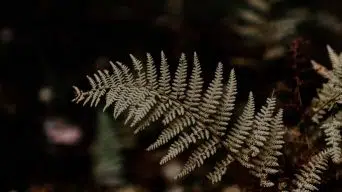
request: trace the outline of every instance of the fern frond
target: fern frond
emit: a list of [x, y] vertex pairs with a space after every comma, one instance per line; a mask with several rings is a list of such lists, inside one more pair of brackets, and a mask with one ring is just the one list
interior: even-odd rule
[[[214, 116], [220, 103], [220, 100], [222, 96], [223, 92], [223, 82], [222, 84], [223, 76], [223, 66], [220, 62], [217, 66], [214, 78], [210, 84], [206, 91], [202, 97], [202, 101], [200, 102], [198, 114], [196, 114], [198, 120], [197, 124], [194, 128], [194, 132], [198, 137], [200, 139], [209, 138], [209, 130], [206, 129], [206, 126], [213, 123], [216, 120], [212, 117]], [[214, 131], [211, 127], [207, 127], [212, 131]]]
[[[90, 101], [91, 101], [90, 106], [98, 106], [96, 105], [100, 102], [100, 97], [102, 97], [106, 92], [105, 88], [106, 89], [105, 85], [102, 81], [97, 74], [94, 74], [94, 77], [87, 76], [87, 78], [92, 89], [92, 93], [91, 95], [83, 96], [85, 97], [83, 105], [85, 105]], [[106, 82], [106, 84], [110, 83], [111, 82]], [[76, 91], [77, 93], [77, 90]]]
[[161, 53], [161, 59], [160, 72], [159, 85], [160, 85], [158, 90], [162, 93], [169, 94], [170, 94], [171, 90], [171, 84], [170, 86], [171, 77], [169, 69], [169, 64], [168, 66], [167, 57], [166, 59], [165, 55], [163, 51]]
[[[326, 113], [331, 110], [331, 108], [337, 104], [342, 104], [342, 60], [341, 56], [336, 53], [329, 45], [327, 45], [328, 55], [330, 59], [332, 66], [332, 70], [326, 72], [328, 75], [328, 82], [324, 83], [322, 88], [318, 89], [318, 93], [317, 98], [313, 99], [312, 104], [312, 109], [314, 113], [312, 116], [312, 120], [317, 123], [319, 123]], [[312, 61], [312, 65], [317, 68], [317, 62]]]
[[201, 68], [198, 57], [196, 53], [194, 53], [193, 62], [193, 66], [192, 73], [190, 77], [189, 83], [189, 87], [187, 90], [186, 97], [184, 103], [185, 107], [189, 109], [190, 111], [194, 112], [198, 112], [198, 106], [199, 106], [202, 94], [203, 84], [203, 79], [201, 76], [201, 72], [202, 74]]
[[250, 135], [249, 139], [247, 139], [247, 146], [249, 146], [242, 151], [245, 155], [254, 157], [258, 155], [260, 152], [260, 147], [263, 147], [266, 142], [267, 141], [270, 134], [270, 123], [272, 119], [274, 108], [275, 110], [275, 103], [276, 101], [274, 97], [272, 97], [267, 99], [266, 103], [256, 115], [253, 124], [253, 129], [251, 134]]
[[136, 58], [131, 54], [129, 55], [132, 61], [134, 68], [137, 73], [137, 77], [136, 82], [137, 82], [139, 86], [144, 87], [145, 87], [147, 83], [146, 74], [145, 70], [144, 69], [141, 61]]
[[[202, 100], [199, 104], [198, 109], [198, 113], [192, 114], [196, 119], [196, 123], [191, 128], [192, 132], [189, 137], [196, 137], [197, 139], [185, 139], [179, 138], [179, 140], [174, 143], [175, 147], [170, 150], [169, 150], [166, 156], [162, 159], [161, 163], [165, 163], [175, 157], [189, 147], [190, 143], [195, 142], [199, 139], [209, 139], [209, 131], [215, 134], [216, 132], [212, 129], [206, 130], [212, 127], [206, 127], [206, 125], [214, 122], [212, 115], [216, 113], [216, 109], [219, 104], [219, 100], [222, 96], [223, 84], [222, 85], [223, 74], [222, 63], [219, 63], [216, 70], [214, 79], [213, 79], [203, 96]], [[171, 145], [170, 149], [171, 149], [172, 145]]]
[[226, 174], [227, 168], [231, 163], [235, 161], [235, 160], [232, 156], [228, 154], [225, 159], [222, 160], [216, 163], [216, 165], [214, 167], [214, 171], [211, 172], [206, 175], [208, 176], [206, 176], [213, 184], [218, 182], [221, 181], [222, 177]]
[[251, 92], [250, 91], [248, 99], [247, 104], [246, 104], [241, 116], [238, 118], [237, 122], [228, 134], [227, 137], [226, 141], [229, 148], [232, 153], [239, 153], [239, 152], [249, 135], [253, 125], [254, 116], [255, 110], [253, 93]]
[[[125, 124], [135, 128], [135, 133], [144, 129], [154, 122], [161, 121], [164, 126], [156, 141], [146, 149], [153, 150], [173, 140], [165, 156], [159, 162], [163, 164], [174, 158], [193, 145], [195, 149], [185, 164], [184, 169], [178, 174], [177, 178], [183, 177], [203, 165], [205, 160], [214, 155], [220, 147], [226, 149], [227, 154], [225, 159], [217, 163], [213, 171], [206, 176], [213, 182], [218, 182], [226, 171], [229, 164], [236, 160], [245, 166], [254, 167], [252, 159], [258, 155], [266, 154], [273, 157], [275, 148], [269, 149], [265, 143], [269, 142], [277, 147], [275, 139], [279, 139], [272, 130], [277, 130], [282, 133], [278, 128], [278, 124], [272, 123], [273, 112], [275, 107], [275, 98], [268, 98], [267, 103], [255, 117], [254, 101], [253, 94], [249, 94], [247, 103], [241, 116], [231, 129], [227, 129], [233, 113], [237, 91], [237, 85], [235, 71], [231, 70], [227, 84], [223, 84], [223, 63], [218, 63], [213, 79], [207, 88], [203, 91], [203, 80], [201, 76], [201, 69], [196, 52], [194, 55], [191, 75], [187, 78], [187, 70], [188, 66], [185, 54], [181, 55], [175, 75], [172, 79], [165, 54], [161, 52], [160, 76], [158, 77], [152, 56], [147, 54], [147, 63], [145, 68], [141, 61], [130, 55], [134, 68], [133, 73], [122, 63], [111, 63], [114, 72], [110, 75], [107, 71], [99, 71], [92, 77], [88, 77], [91, 89], [85, 92], [74, 86], [76, 96], [73, 101], [86, 103], [90, 100], [96, 104], [105, 95], [105, 109], [113, 107], [114, 119], [125, 112], [127, 112]], [[270, 172], [267, 168], [263, 168], [264, 172]], [[265, 186], [270, 186], [263, 179]], [[266, 158], [258, 156], [262, 161]], [[278, 119], [282, 117], [276, 115]]]
[[175, 100], [177, 99], [181, 100], [184, 99], [185, 95], [185, 92], [187, 84], [186, 82], [187, 76], [187, 64], [186, 57], [184, 53], [182, 53], [180, 58], [179, 60], [179, 64], [177, 69], [175, 75], [172, 85], [172, 92], [170, 96], [171, 98]]
[[[341, 126], [342, 128], [342, 117], [341, 119], [342, 111], [340, 110], [332, 110], [334, 106], [339, 106], [342, 102], [342, 54], [338, 54], [327, 44], [327, 49], [329, 58], [332, 65], [332, 70], [324, 69], [325, 76], [328, 80], [321, 89], [318, 89], [318, 94], [317, 98], [314, 98], [312, 104], [312, 109], [314, 113], [312, 116], [312, 121], [316, 123], [321, 123], [320, 128], [323, 130], [326, 137], [325, 139], [326, 143], [330, 148], [332, 160], [335, 163], [341, 163], [341, 158], [342, 152], [341, 145], [342, 137], [340, 131]], [[312, 60], [313, 67], [320, 73], [318, 63]], [[328, 112], [330, 113], [328, 117], [323, 116]]]
[[146, 54], [147, 60], [147, 65], [146, 63], [147, 71], [146, 73], [149, 87], [154, 90], [157, 90], [158, 88], [157, 73], [153, 58], [152, 57], [150, 53], [148, 53]]
[[233, 115], [232, 111], [234, 108], [237, 91], [237, 84], [236, 80], [235, 71], [231, 70], [228, 82], [226, 86], [222, 97], [215, 116], [214, 117], [214, 121], [212, 125], [212, 129], [215, 131], [217, 135], [223, 136], [230, 120], [232, 113]]
[[213, 138], [213, 139], [207, 141], [202, 144], [196, 149], [194, 151], [189, 158], [185, 164], [183, 169], [182, 170], [176, 177], [176, 179], [179, 178], [183, 177], [191, 172], [197, 167], [199, 167], [203, 165], [205, 160], [215, 154], [218, 148], [219, 141], [217, 138]]
[[341, 79], [342, 79], [342, 62], [340, 57], [339, 54], [338, 54], [328, 45], [327, 44], [328, 55], [331, 62], [333, 71], [336, 76]]
[[197, 140], [194, 134], [190, 134], [184, 133], [177, 138], [179, 139], [172, 143], [168, 150], [167, 154], [161, 158], [160, 163], [161, 165], [164, 164], [177, 156], [181, 153], [188, 149], [191, 143], [196, 143], [197, 141]]
[[[331, 148], [332, 160], [335, 163], [340, 163], [342, 159], [341, 155], [342, 152], [340, 144], [341, 144], [342, 140], [340, 129], [342, 126], [342, 122], [338, 120], [335, 116], [331, 116], [321, 125], [321, 129], [323, 129], [326, 137], [326, 141], [327, 145]], [[342, 115], [342, 111], [340, 111], [337, 115], [337, 116], [341, 116]]]
[[[175, 117], [171, 119], [165, 118], [162, 123], [169, 126], [163, 130], [156, 141], [147, 148], [148, 151], [153, 150], [166, 143], [176, 136], [187, 127], [195, 124], [195, 118], [190, 114], [192, 113], [185, 112], [185, 114], [174, 119]], [[189, 87], [186, 91], [186, 96], [184, 102], [184, 108], [186, 108], [190, 111], [194, 113], [198, 112], [198, 107], [200, 103], [203, 84], [203, 80], [201, 76], [201, 68], [199, 63], [198, 58], [196, 53], [194, 53], [194, 58], [192, 74], [191, 74], [189, 82]], [[186, 63], [185, 58], [185, 54], [180, 62]]]
[[243, 166], [248, 167], [252, 166], [249, 161], [249, 157], [245, 156], [239, 152], [249, 135], [252, 128], [254, 116], [254, 97], [251, 91], [249, 94], [248, 100], [241, 115], [238, 119], [231, 130], [227, 134], [226, 139], [224, 143], [228, 150], [229, 150], [226, 158], [216, 163], [215, 167], [213, 172], [210, 172], [206, 177], [211, 180], [212, 183], [216, 183], [220, 181], [222, 177], [226, 172], [227, 168], [230, 164], [236, 160], [238, 160]]
[[320, 174], [328, 168], [328, 157], [330, 156], [331, 150], [330, 148], [322, 151], [312, 157], [311, 158], [307, 164], [303, 165], [302, 170], [301, 168], [300, 173], [295, 175], [296, 177], [295, 184], [296, 188], [292, 191], [297, 192], [309, 192], [314, 191], [319, 189], [315, 186], [315, 185], [320, 183], [321, 179]]
[[261, 179], [260, 185], [264, 187], [269, 187], [275, 185], [267, 179], [269, 174], [274, 174], [278, 172], [278, 167], [279, 165], [277, 161], [279, 159], [276, 157], [283, 154], [279, 151], [282, 149], [284, 142], [283, 137], [285, 133], [284, 127], [282, 122], [283, 110], [280, 109], [271, 122], [272, 128], [269, 141], [263, 146], [261, 151], [256, 158], [252, 159], [253, 167], [251, 173], [255, 176]]

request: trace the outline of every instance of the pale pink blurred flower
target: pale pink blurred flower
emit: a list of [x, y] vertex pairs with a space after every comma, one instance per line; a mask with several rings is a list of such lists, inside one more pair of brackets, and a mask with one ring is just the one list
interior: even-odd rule
[[81, 139], [82, 135], [82, 132], [79, 126], [73, 125], [65, 122], [64, 120], [60, 119], [49, 119], [44, 122], [44, 130], [49, 142], [54, 144], [69, 145], [74, 145], [78, 143]]

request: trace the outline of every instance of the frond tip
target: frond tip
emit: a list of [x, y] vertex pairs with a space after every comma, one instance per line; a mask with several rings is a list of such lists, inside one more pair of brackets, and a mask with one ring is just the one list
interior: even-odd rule
[[110, 74], [107, 70], [100, 70], [92, 76], [87, 76], [91, 89], [87, 91], [83, 91], [74, 86], [76, 95], [73, 101], [77, 103], [83, 102], [85, 106], [90, 100], [90, 106], [97, 106], [100, 100], [105, 100], [104, 110], [112, 106], [114, 119], [126, 112], [125, 124], [135, 128], [135, 133], [142, 131], [154, 122], [161, 121], [164, 127], [155, 142], [150, 145], [146, 150], [153, 150], [172, 141], [167, 153], [159, 162], [163, 164], [176, 157], [191, 146], [196, 147], [186, 162], [183, 170], [178, 174], [176, 178], [185, 176], [203, 165], [207, 159], [215, 155], [222, 148], [226, 150], [227, 154], [225, 158], [217, 163], [213, 171], [206, 176], [214, 183], [219, 181], [226, 172], [228, 165], [235, 161], [246, 167], [254, 169], [265, 187], [269, 187], [271, 182], [265, 179], [266, 174], [272, 174], [277, 172], [277, 156], [281, 154], [279, 150], [283, 144], [282, 139], [283, 132], [282, 127], [282, 110], [274, 116], [275, 98], [268, 98], [264, 107], [255, 115], [254, 95], [250, 92], [247, 103], [243, 112], [234, 125], [230, 123], [234, 111], [237, 92], [237, 84], [235, 70], [230, 70], [228, 81], [224, 84], [223, 63], [218, 63], [213, 79], [207, 88], [202, 87], [204, 83], [201, 75], [202, 71], [197, 54], [194, 53], [191, 73], [188, 77], [188, 64], [185, 53], [179, 58], [179, 64], [173, 77], [171, 76], [167, 60], [163, 52], [161, 52], [161, 62], [159, 70], [157, 70], [152, 57], [148, 52], [146, 65], [136, 57], [130, 55], [134, 67], [132, 71], [125, 65], [119, 62], [110, 63], [114, 72]]

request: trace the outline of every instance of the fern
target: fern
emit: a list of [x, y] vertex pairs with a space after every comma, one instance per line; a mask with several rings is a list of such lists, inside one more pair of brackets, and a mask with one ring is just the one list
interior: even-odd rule
[[[342, 54], [338, 54], [329, 46], [327, 46], [328, 53], [332, 66], [332, 70], [325, 70], [324, 77], [328, 79], [328, 82], [324, 83], [322, 89], [318, 89], [318, 97], [313, 100], [313, 105], [312, 110], [314, 111], [314, 115], [312, 116], [312, 120], [318, 124], [323, 117], [326, 112], [331, 110], [335, 105], [342, 103]], [[312, 66], [313, 64], [314, 69], [322, 71], [323, 66], [319, 65], [316, 61], [312, 61]]]
[[340, 119], [337, 118], [340, 117], [341, 119], [342, 111], [340, 111], [336, 116], [332, 116], [327, 119], [321, 126], [321, 129], [323, 129], [326, 137], [326, 141], [328, 146], [331, 147], [332, 155], [332, 161], [335, 163], [340, 163], [342, 159], [341, 157], [342, 153], [342, 151], [340, 145], [342, 140], [341, 136], [340, 131], [339, 129], [342, 127], [342, 123]]
[[327, 148], [321, 151], [310, 159], [308, 163], [304, 165], [299, 174], [295, 175], [296, 177], [294, 184], [296, 185], [292, 192], [313, 191], [317, 190], [319, 189], [315, 186], [321, 183], [320, 173], [328, 168], [328, 161], [330, 157], [335, 164], [341, 163], [341, 158], [342, 152], [341, 145], [342, 137], [339, 129], [342, 127], [342, 112], [339, 106], [341, 104], [342, 94], [342, 54], [338, 54], [329, 46], [327, 46], [328, 54], [333, 68], [329, 70], [315, 61], [311, 61], [314, 69], [322, 76], [328, 80], [324, 83], [322, 88], [318, 90], [318, 97], [313, 99], [312, 106], [312, 121], [319, 124], [320, 129], [324, 132]]
[[[332, 159], [334, 163], [341, 163], [341, 158], [342, 152], [341, 145], [342, 137], [340, 131], [341, 126], [342, 128], [342, 119], [341, 117], [342, 113], [341, 109], [336, 110], [332, 110], [334, 107], [339, 106], [342, 102], [342, 54], [338, 54], [329, 46], [327, 46], [328, 53], [332, 66], [332, 70], [328, 70], [316, 62], [312, 60], [312, 65], [316, 71], [328, 80], [326, 83], [324, 83], [322, 88], [318, 90], [318, 97], [313, 100], [312, 109], [314, 113], [312, 116], [312, 120], [317, 123], [321, 123], [320, 127], [324, 132], [326, 139], [327, 144], [331, 149]], [[328, 112], [330, 113], [328, 117], [325, 117]]]
[[90, 106], [97, 106], [100, 100], [105, 100], [105, 110], [112, 106], [114, 119], [126, 111], [125, 124], [135, 128], [135, 134], [143, 130], [155, 121], [161, 121], [164, 127], [155, 142], [150, 145], [146, 150], [153, 150], [172, 141], [166, 155], [159, 162], [163, 164], [176, 157], [191, 146], [195, 147], [185, 164], [183, 169], [175, 178], [182, 178], [204, 164], [205, 160], [215, 155], [220, 149], [224, 149], [227, 154], [223, 160], [218, 161], [214, 168], [207, 176], [213, 183], [218, 182], [226, 172], [228, 165], [234, 161], [240, 162], [244, 166], [250, 168], [252, 173], [261, 179], [261, 185], [266, 187], [273, 186], [272, 182], [267, 180], [267, 175], [277, 172], [277, 156], [281, 154], [279, 151], [282, 145], [283, 128], [281, 119], [282, 111], [274, 115], [275, 105], [275, 98], [271, 97], [267, 99], [266, 103], [257, 114], [255, 114], [253, 93], [249, 94], [248, 101], [242, 114], [234, 124], [230, 125], [231, 119], [234, 109], [237, 90], [237, 84], [234, 70], [230, 71], [228, 83], [223, 83], [223, 63], [218, 63], [214, 77], [207, 89], [203, 88], [203, 80], [201, 76], [201, 67], [196, 53], [194, 53], [191, 75], [187, 76], [188, 65], [185, 54], [181, 55], [174, 77], [171, 77], [167, 60], [163, 52], [161, 52], [161, 62], [158, 76], [154, 61], [148, 53], [146, 65], [130, 54], [134, 69], [133, 73], [126, 65], [119, 62], [111, 63], [114, 73], [110, 73], [106, 70], [100, 70], [91, 77], [87, 76], [92, 89], [83, 91], [74, 86], [76, 96], [73, 101], [77, 103], [83, 102], [84, 105], [91, 101]]
[[320, 173], [328, 168], [328, 158], [331, 152], [331, 148], [326, 149], [321, 151], [317, 154], [312, 157], [311, 158], [307, 164], [303, 165], [302, 169], [301, 169], [299, 174], [296, 174], [296, 178], [295, 183], [296, 188], [291, 191], [296, 192], [308, 192], [318, 190], [318, 189], [315, 185], [320, 183], [321, 179], [319, 175]]
[[258, 45], [262, 45], [267, 47], [263, 55], [264, 60], [272, 60], [277, 59], [281, 57], [285, 54], [286, 50], [284, 44], [287, 40], [290, 37], [297, 33], [297, 28], [299, 24], [308, 19], [308, 11], [305, 9], [292, 9], [286, 10], [285, 14], [281, 15], [282, 16], [275, 19], [273, 15], [272, 17], [272, 12], [274, 12], [274, 6], [281, 1], [278, 0], [247, 0], [246, 7], [237, 11], [237, 17], [244, 22], [241, 24], [234, 24], [232, 27], [235, 32], [242, 37], [247, 40], [246, 44]]
[[286, 46], [293, 37], [300, 35], [300, 26], [305, 24], [310, 25], [314, 24], [314, 27], [318, 27], [332, 32], [335, 34], [340, 34], [342, 24], [340, 20], [335, 16], [319, 9], [315, 9], [311, 10], [307, 7], [288, 7], [284, 0], [246, 0], [245, 8], [239, 9], [237, 12], [237, 16], [238, 20], [232, 26], [233, 30], [241, 37], [246, 40], [245, 44], [253, 46], [260, 46], [267, 47], [263, 54], [263, 60], [274, 60], [283, 57], [286, 53]]
[[261, 179], [261, 185], [267, 187], [275, 185], [270, 181], [267, 178], [268, 175], [277, 173], [279, 165], [277, 161], [277, 156], [279, 156], [283, 154], [279, 151], [282, 149], [284, 143], [283, 138], [285, 131], [283, 125], [282, 119], [283, 111], [281, 110], [280, 109], [271, 123], [272, 127], [270, 138], [267, 144], [263, 146], [263, 149], [261, 153], [254, 159], [252, 161], [254, 165], [253, 169], [251, 171], [252, 174]]

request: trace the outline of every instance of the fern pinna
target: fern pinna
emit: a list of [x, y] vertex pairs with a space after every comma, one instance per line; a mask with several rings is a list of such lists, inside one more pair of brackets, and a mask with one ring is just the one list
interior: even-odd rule
[[340, 131], [342, 127], [342, 112], [341, 108], [342, 98], [342, 53], [338, 53], [333, 50], [328, 44], [327, 46], [327, 50], [330, 61], [333, 69], [329, 70], [315, 61], [312, 61], [313, 68], [328, 81], [323, 84], [322, 88], [318, 89], [318, 93], [317, 98], [314, 98], [312, 104], [312, 110], [314, 113], [312, 116], [312, 121], [318, 123], [321, 129], [324, 131], [326, 143], [332, 150], [332, 161], [337, 164], [340, 164], [342, 161], [342, 152], [341, 145], [342, 137]]
[[275, 112], [275, 97], [269, 97], [266, 102], [259, 112], [255, 112], [253, 93], [249, 94], [248, 100], [241, 115], [234, 124], [229, 123], [234, 112], [234, 108], [237, 91], [237, 83], [234, 70], [230, 71], [228, 83], [223, 84], [223, 63], [218, 63], [214, 77], [207, 89], [202, 88], [204, 83], [201, 74], [201, 67], [196, 53], [194, 53], [192, 71], [190, 77], [187, 77], [188, 71], [188, 64], [185, 54], [181, 55], [174, 77], [171, 77], [167, 60], [163, 52], [161, 52], [161, 63], [158, 71], [152, 57], [148, 52], [146, 65], [132, 55], [130, 55], [134, 68], [133, 72], [125, 65], [119, 62], [111, 63], [112, 73], [107, 70], [99, 70], [92, 76], [87, 76], [92, 89], [83, 91], [74, 86], [76, 96], [73, 101], [78, 103], [82, 101], [84, 105], [90, 102], [90, 106], [96, 106], [103, 97], [105, 101], [104, 111], [112, 105], [114, 118], [127, 111], [125, 124], [135, 128], [135, 134], [143, 130], [152, 123], [160, 120], [164, 127], [156, 141], [149, 146], [146, 150], [153, 150], [169, 142], [173, 141], [166, 154], [159, 163], [163, 164], [174, 158], [193, 145], [195, 148], [185, 164], [183, 169], [175, 178], [183, 177], [204, 164], [205, 160], [216, 154], [219, 149], [225, 149], [226, 154], [225, 158], [217, 162], [212, 172], [208, 173], [207, 178], [213, 183], [219, 182], [230, 164], [235, 161], [248, 168], [252, 174], [259, 178], [261, 186], [269, 187], [274, 184], [268, 180], [268, 175], [276, 173], [278, 169], [277, 156], [282, 155], [280, 151], [283, 145], [284, 128], [282, 121], [282, 110]]

